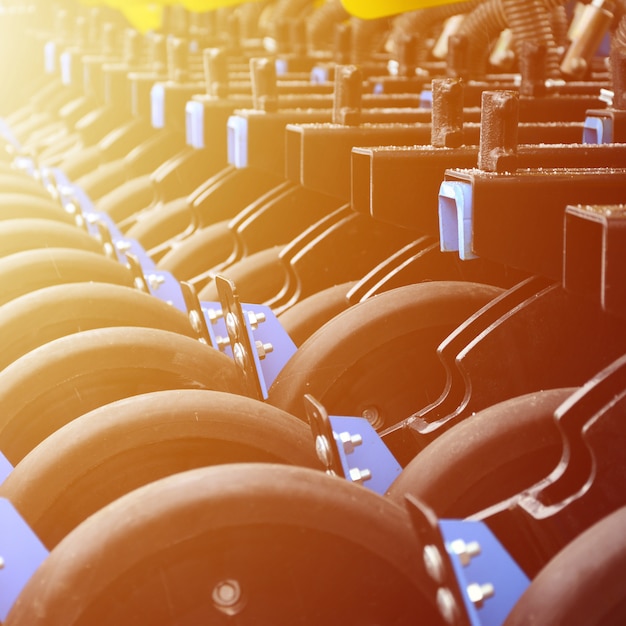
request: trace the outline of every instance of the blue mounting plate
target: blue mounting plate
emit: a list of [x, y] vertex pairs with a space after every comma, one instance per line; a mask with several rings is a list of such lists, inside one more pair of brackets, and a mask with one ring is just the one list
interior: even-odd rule
[[48, 551], [10, 502], [6, 499], [0, 497], [0, 558], [2, 559], [0, 569], [0, 620], [4, 622], [12, 606], [24, 587], [35, 571], [48, 555]]

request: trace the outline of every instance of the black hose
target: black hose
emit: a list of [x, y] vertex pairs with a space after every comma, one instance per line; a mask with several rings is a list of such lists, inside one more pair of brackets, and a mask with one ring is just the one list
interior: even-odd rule
[[393, 54], [399, 49], [401, 42], [409, 37], [414, 37], [417, 43], [415, 63], [419, 63], [427, 59], [429, 35], [434, 27], [454, 15], [468, 13], [480, 4], [481, 0], [472, 0], [468, 2], [460, 2], [404, 13], [394, 20], [389, 40], [389, 45]]
[[334, 39], [335, 26], [349, 19], [350, 15], [344, 8], [340, 0], [330, 0], [313, 12], [313, 13], [307, 21], [307, 36], [310, 47], [314, 50], [332, 50]]
[[550, 11], [566, 1], [552, 0], [500, 0], [507, 24], [513, 34], [513, 43], [519, 59], [524, 41], [529, 41], [546, 46], [546, 61], [547, 77], [553, 77], [560, 76], [559, 63], [559, 54], [550, 22]]

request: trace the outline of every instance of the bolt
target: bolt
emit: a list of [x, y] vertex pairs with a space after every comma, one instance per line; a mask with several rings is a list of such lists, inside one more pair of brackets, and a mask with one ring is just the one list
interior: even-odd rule
[[463, 566], [467, 566], [473, 557], [478, 556], [481, 552], [481, 545], [476, 541], [472, 541], [468, 543], [461, 539], [452, 541], [449, 545], [449, 549], [458, 556], [460, 561]]
[[248, 311], [247, 314], [249, 323], [252, 329], [252, 330], [256, 330], [260, 323], [266, 322], [266, 315], [262, 312], [256, 313], [252, 311]]
[[235, 615], [243, 609], [245, 603], [242, 600], [242, 592], [239, 582], [233, 579], [226, 579], [216, 584], [213, 590], [212, 597], [215, 608], [228, 615]]
[[200, 334], [202, 330], [202, 325], [200, 316], [198, 312], [194, 310], [190, 310], [188, 315], [192, 328], [196, 333]]
[[266, 355], [270, 353], [274, 350], [272, 343], [264, 343], [260, 341], [256, 341], [255, 344], [260, 361], [261, 360], [265, 359]]
[[219, 319], [223, 317], [223, 313], [221, 309], [217, 311], [211, 308], [207, 309], [203, 309], [203, 311], [208, 318], [209, 322], [212, 324], [216, 324]]
[[474, 605], [478, 608], [482, 607], [485, 600], [494, 596], [495, 592], [494, 586], [490, 583], [478, 584], [480, 583], [474, 583], [467, 586], [466, 590], [469, 598]]
[[322, 435], [317, 435], [315, 441], [315, 445], [316, 453], [318, 458], [324, 466], [324, 467], [329, 468], [332, 464], [332, 453], [329, 442], [326, 436]]
[[440, 584], [445, 580], [445, 568], [443, 559], [440, 550], [434, 545], [428, 544], [424, 547], [423, 554], [423, 559], [426, 570], [430, 577], [436, 582]]
[[215, 340], [217, 345], [218, 349], [223, 352], [230, 345], [230, 341], [229, 338], [220, 336], [216, 336]]
[[353, 454], [355, 447], [362, 445], [363, 441], [361, 434], [352, 435], [348, 432], [341, 432], [337, 437], [341, 443], [343, 447], [345, 454]]
[[361, 417], [367, 420], [373, 428], [378, 429], [382, 427], [384, 423], [384, 420], [380, 413], [378, 407], [371, 405], [362, 410]]
[[55, 200], [59, 198], [59, 194], [58, 190], [54, 184], [50, 183], [45, 186], [46, 190], [50, 195]]
[[117, 257], [115, 250], [113, 245], [109, 242], [104, 241], [103, 244], [103, 249], [105, 256], [111, 259], [116, 259]]
[[154, 274], [149, 274], [145, 277], [147, 282], [152, 289], [157, 289], [165, 283], [165, 277], [160, 275]]
[[118, 251], [125, 252], [131, 249], [132, 245], [130, 241], [124, 240], [119, 240], [115, 242], [115, 245]]
[[245, 350], [243, 346], [240, 342], [236, 342], [233, 346], [233, 355], [235, 362], [241, 369], [246, 370], [246, 357]]
[[230, 336], [237, 336], [239, 332], [239, 325], [238, 320], [234, 313], [228, 312], [226, 316], [226, 326]]
[[137, 290], [141, 291], [146, 292], [148, 291], [146, 285], [144, 281], [141, 277], [135, 277], [133, 281], [134, 286]]
[[64, 207], [65, 211], [71, 215], [77, 215], [78, 213], [78, 209], [76, 205], [73, 201], [67, 201], [64, 205]]
[[363, 469], [353, 468], [349, 470], [349, 476], [351, 481], [357, 483], [361, 483], [371, 479], [372, 475], [370, 470], [366, 468]]
[[447, 587], [440, 587], [437, 592], [436, 600], [437, 606], [442, 617], [447, 623], [452, 624], [456, 621], [459, 613], [459, 610], [453, 594]]

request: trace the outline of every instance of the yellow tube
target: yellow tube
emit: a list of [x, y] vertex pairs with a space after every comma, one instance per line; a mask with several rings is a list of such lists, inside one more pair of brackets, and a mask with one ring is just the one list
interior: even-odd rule
[[364, 0], [341, 0], [344, 7], [350, 14], [356, 17], [364, 19], [373, 19], [431, 7], [461, 2], [469, 0]]

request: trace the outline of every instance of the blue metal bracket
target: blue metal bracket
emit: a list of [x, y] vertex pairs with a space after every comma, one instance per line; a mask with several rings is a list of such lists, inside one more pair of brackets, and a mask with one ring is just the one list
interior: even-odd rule
[[279, 76], [283, 76], [287, 74], [289, 67], [288, 63], [286, 59], [276, 59], [275, 63], [276, 75]]
[[613, 143], [613, 121], [609, 116], [595, 115], [588, 115], [584, 122], [582, 144], [608, 144]]
[[511, 557], [488, 527], [483, 522], [477, 521], [440, 519], [439, 528], [459, 586], [461, 590], [466, 611], [473, 626], [498, 626], [504, 623], [507, 616], [530, 583], [528, 578]]
[[405, 497], [408, 511], [423, 549], [423, 559], [426, 572], [433, 584], [436, 605], [445, 622], [461, 626], [500, 626], [531, 582], [511, 557], [485, 523], [481, 521], [439, 519], [427, 505], [408, 493]]
[[[220, 316], [212, 315], [210, 321], [213, 331], [217, 335], [216, 346], [225, 353], [231, 355], [242, 371], [249, 395], [262, 399], [267, 398], [267, 390], [286, 362], [296, 350], [296, 346], [281, 325], [269, 307], [251, 304], [242, 304], [237, 294], [235, 285], [227, 279], [218, 275], [215, 279], [220, 299], [219, 305], [215, 303], [201, 302], [202, 309], [215, 311], [218, 305], [222, 311]], [[222, 327], [226, 332], [222, 334]]]
[[433, 94], [431, 89], [423, 89], [420, 94], [420, 102], [419, 107], [425, 109], [432, 109], [433, 105]]
[[387, 491], [389, 487], [403, 469], [369, 422], [365, 418], [342, 416], [329, 416], [323, 406], [310, 395], [305, 395], [305, 407], [314, 438], [317, 455], [327, 472], [360, 484], [382, 495]]
[[27, 173], [32, 177], [36, 177], [38, 174], [38, 168], [36, 163], [33, 158], [21, 155], [14, 158], [12, 164], [17, 169]]
[[13, 133], [10, 127], [4, 120], [5, 119], [0, 118], [0, 134], [6, 141], [12, 145], [15, 152], [18, 153], [21, 151], [21, 145]]
[[204, 133], [204, 104], [201, 102], [190, 100], [186, 103], [185, 109], [186, 117], [186, 144], [196, 149], [200, 149], [205, 148]]
[[82, 222], [82, 226], [91, 234], [101, 240], [106, 254], [111, 258], [116, 259], [123, 264], [129, 264], [136, 274], [140, 274], [145, 285], [144, 290], [158, 298], [171, 304], [182, 311], [187, 312], [179, 283], [170, 273], [157, 269], [153, 261], [138, 241], [125, 237], [107, 213], [96, 210], [90, 198], [81, 187], [71, 182], [61, 170], [54, 168], [42, 168], [41, 173], [42, 178], [47, 179], [54, 185], [64, 207]]
[[56, 73], [57, 69], [57, 61], [56, 57], [57, 51], [56, 41], [48, 41], [44, 46], [44, 70], [46, 74], [52, 74]]
[[155, 83], [152, 87], [150, 92], [151, 104], [151, 124], [153, 128], [158, 129], [164, 128], [165, 124], [165, 86], [161, 83]]
[[330, 82], [330, 71], [328, 67], [324, 66], [316, 66], [312, 68], [310, 75], [310, 80], [311, 84], [324, 84]]
[[68, 86], [72, 84], [73, 80], [71, 68], [72, 64], [72, 53], [68, 51], [65, 51], [60, 54], [59, 60], [61, 73], [61, 81], [64, 86]]
[[248, 166], [248, 123], [246, 118], [242, 116], [233, 115], [229, 117], [227, 124], [227, 156], [228, 162], [238, 168], [243, 168]]
[[453, 251], [458, 251], [461, 260], [468, 260], [478, 258], [472, 251], [473, 227], [472, 221], [473, 213], [473, 197], [471, 184], [459, 181], [443, 181], [440, 187], [438, 205], [439, 226], [440, 234], [440, 247], [442, 252]]
[[12, 465], [0, 450], [0, 486], [4, 482], [13, 469]]
[[0, 497], [0, 621], [4, 622], [12, 606], [26, 584], [36, 570], [48, 555], [48, 551], [10, 502], [6, 499]]

